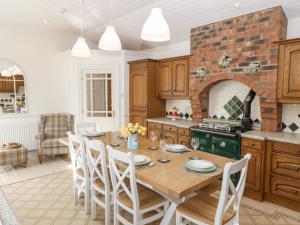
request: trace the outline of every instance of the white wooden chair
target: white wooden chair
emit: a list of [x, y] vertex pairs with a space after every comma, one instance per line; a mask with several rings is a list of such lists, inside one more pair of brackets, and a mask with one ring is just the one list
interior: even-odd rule
[[[247, 171], [249, 159], [251, 158], [251, 154], [246, 154], [244, 158], [234, 163], [228, 163], [225, 165], [221, 190], [219, 200], [203, 192], [188, 200], [182, 204], [177, 207], [176, 214], [176, 225], [182, 225], [191, 222], [198, 225], [215, 225], [232, 224], [239, 225], [239, 213], [240, 205], [244, 190], [245, 187]], [[241, 170], [240, 178], [236, 188], [230, 178], [230, 175], [240, 172]]]
[[86, 213], [90, 213], [90, 181], [85, 150], [85, 145], [84, 140], [80, 137], [76, 135], [71, 134], [71, 132], [67, 132], [68, 136], [69, 143], [68, 147], [71, 158], [72, 164], [73, 175], [74, 187], [74, 196], [75, 204], [78, 204], [80, 195], [82, 194], [84, 195], [85, 203], [85, 207]]
[[92, 140], [85, 138], [85, 143], [87, 155], [88, 169], [89, 167], [91, 186], [91, 213], [92, 219], [96, 219], [96, 206], [98, 205], [104, 209], [105, 209], [105, 225], [110, 225], [110, 211], [112, 191], [111, 190], [110, 179], [108, 173], [106, 159], [106, 152], [105, 145], [102, 141]]
[[[150, 223], [159, 219], [163, 217], [168, 206], [169, 202], [164, 198], [160, 195], [153, 191], [143, 186], [136, 183], [135, 170], [134, 157], [133, 153], [126, 153], [113, 149], [108, 145], [109, 165], [111, 178], [113, 187], [114, 199], [114, 225], [119, 225], [120, 222], [125, 225], [141, 225]], [[131, 221], [123, 216], [122, 211], [124, 210], [129, 213], [132, 217]], [[123, 166], [120, 172], [117, 162], [120, 162], [125, 165]], [[145, 217], [145, 213], [149, 212], [153, 212], [152, 216]]]

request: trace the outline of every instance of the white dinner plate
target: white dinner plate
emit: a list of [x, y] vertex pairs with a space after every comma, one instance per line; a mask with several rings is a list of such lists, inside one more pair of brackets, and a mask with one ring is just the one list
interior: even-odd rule
[[189, 163], [189, 165], [195, 168], [202, 169], [207, 169], [213, 167], [214, 164], [212, 162], [205, 160], [191, 160]]

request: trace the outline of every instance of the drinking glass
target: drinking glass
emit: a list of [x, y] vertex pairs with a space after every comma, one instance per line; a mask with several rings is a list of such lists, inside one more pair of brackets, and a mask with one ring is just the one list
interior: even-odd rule
[[113, 132], [112, 130], [112, 142], [113, 140], [112, 147], [120, 146], [119, 145], [117, 142], [119, 135], [119, 131], [118, 130], [114, 130]]
[[199, 138], [197, 138], [193, 137], [191, 141], [191, 145], [193, 148], [195, 152], [196, 152], [196, 151], [198, 148], [200, 144]]
[[151, 131], [150, 134], [150, 139], [152, 142], [151, 147], [149, 148], [153, 149], [157, 149], [155, 145], [155, 143], [158, 137], [156, 132], [155, 131]]
[[160, 150], [162, 154], [161, 154], [162, 156], [160, 160], [166, 160], [165, 155], [166, 150], [167, 148], [167, 144], [168, 144], [166, 139], [165, 137], [161, 137], [160, 142]]

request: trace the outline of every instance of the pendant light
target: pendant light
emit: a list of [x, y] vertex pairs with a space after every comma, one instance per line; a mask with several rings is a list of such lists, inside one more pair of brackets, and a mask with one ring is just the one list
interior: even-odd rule
[[78, 57], [82, 57], [82, 58], [86, 57], [86, 58], [91, 56], [90, 49], [86, 42], [86, 41], [82, 34], [83, 32], [82, 12], [82, 0], [80, 0], [80, 19], [81, 33], [80, 37], [78, 37], [76, 42], [73, 46], [71, 53], [72, 56]]
[[106, 30], [105, 31], [100, 38], [98, 48], [103, 50], [114, 51], [121, 51], [122, 49], [121, 42], [115, 30], [114, 26], [111, 25], [111, 0], [110, 1], [110, 9], [109, 22], [109, 26], [106, 26]]
[[157, 0], [156, 1], [156, 7], [152, 9], [150, 15], [145, 22], [142, 29], [141, 33], [141, 37], [143, 40], [155, 42], [160, 42], [169, 41], [170, 39], [170, 32], [168, 24], [165, 19], [162, 12], [161, 8], [157, 8]]

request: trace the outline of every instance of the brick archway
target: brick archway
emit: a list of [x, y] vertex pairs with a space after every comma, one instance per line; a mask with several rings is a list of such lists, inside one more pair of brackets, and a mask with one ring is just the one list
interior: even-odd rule
[[240, 75], [220, 74], [217, 76], [210, 76], [205, 80], [201, 82], [197, 79], [191, 79], [190, 92], [191, 104], [193, 112], [193, 122], [201, 122], [203, 119], [208, 117], [209, 101], [209, 90], [215, 85], [223, 81], [232, 80], [240, 82], [246, 85], [255, 91], [257, 95], [260, 99], [260, 103], [262, 123], [262, 131], [277, 131], [280, 129], [282, 109], [281, 111], [281, 105], [276, 103], [276, 93], [271, 97], [268, 92], [260, 86], [257, 85], [257, 83], [253, 82], [253, 77], [246, 75]]

